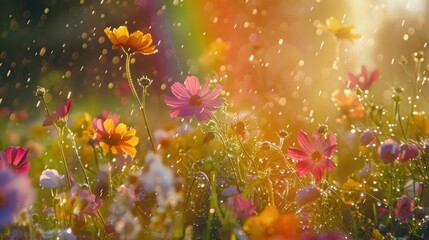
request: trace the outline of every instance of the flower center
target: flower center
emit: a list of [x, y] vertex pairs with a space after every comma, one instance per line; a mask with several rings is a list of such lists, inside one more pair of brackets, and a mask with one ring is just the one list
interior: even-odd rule
[[190, 97], [189, 101], [190, 105], [195, 106], [200, 106], [202, 103], [202, 98], [198, 95], [194, 95]]
[[114, 134], [110, 136], [105, 140], [105, 143], [110, 146], [116, 146], [120, 145], [121, 139], [122, 141], [122, 136], [119, 134]]
[[311, 156], [312, 160], [314, 160], [316, 162], [320, 160], [321, 160], [322, 156], [320, 152], [318, 151], [314, 151], [316, 152], [313, 152]]

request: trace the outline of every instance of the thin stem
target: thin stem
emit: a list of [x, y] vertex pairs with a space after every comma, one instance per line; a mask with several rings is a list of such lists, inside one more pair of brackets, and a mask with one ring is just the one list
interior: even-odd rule
[[147, 87], [143, 88], [142, 100], [140, 100], [135, 87], [132, 80], [131, 72], [130, 68], [131, 56], [123, 47], [122, 49], [126, 55], [126, 76], [131, 90], [133, 95], [135, 98], [142, 113], [144, 119], [145, 125], [153, 151], [156, 152], [156, 149], [154, 144], [153, 137], [150, 130], [147, 118], [145, 107], [145, 97], [147, 94]]
[[84, 175], [86, 183], [87, 183], [89, 191], [92, 195], [91, 185], [90, 184], [89, 178], [87, 174], [78, 151], [76, 142], [74, 136], [73, 132], [66, 126], [65, 128], [66, 128], [71, 136], [73, 148], [74, 148], [75, 152], [76, 155], [80, 166]]
[[156, 149], [153, 138], [148, 122], [146, 111], [145, 103], [146, 103], [147, 87], [143, 87], [142, 102], [141, 109], [143, 116], [145, 124], [145, 127], [147, 131], [152, 148], [155, 153], [156, 151]]

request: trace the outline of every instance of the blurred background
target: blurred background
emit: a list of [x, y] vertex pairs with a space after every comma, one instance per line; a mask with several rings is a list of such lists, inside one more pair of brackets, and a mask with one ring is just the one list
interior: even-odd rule
[[[229, 104], [229, 110], [241, 117], [250, 115], [255, 118], [264, 139], [276, 139], [279, 129], [286, 129], [293, 137], [286, 141], [293, 143], [298, 130], [312, 131], [322, 124], [327, 124], [333, 132], [344, 132], [338, 139], [348, 142], [350, 125], [335, 121], [340, 114], [330, 97], [337, 88], [343, 88], [348, 71], [358, 75], [363, 64], [371, 71], [378, 68], [381, 76], [368, 93], [373, 102], [389, 104], [393, 87], [403, 87], [405, 92], [413, 90], [409, 86], [411, 79], [398, 63], [402, 55], [408, 58], [410, 72], [414, 72], [413, 53], [420, 51], [427, 52], [429, 3], [425, 0], [233, 0], [47, 0], [43, 1], [25, 0], [4, 0], [0, 9], [0, 111], [2, 136], [0, 143], [2, 149], [9, 145], [23, 145], [38, 134], [34, 127], [42, 124], [44, 110], [33, 92], [38, 84], [48, 89], [47, 101], [52, 110], [67, 99], [73, 99], [71, 118], [81, 116], [85, 111], [95, 116], [105, 110], [121, 116], [121, 120], [142, 131], [143, 127], [138, 118], [139, 112], [135, 105], [125, 77], [125, 57], [121, 51], [113, 50], [103, 31], [107, 27], [127, 26], [130, 32], [138, 30], [151, 34], [160, 52], [151, 56], [135, 55], [131, 68], [134, 79], [145, 75], [154, 80], [148, 102], [149, 120], [155, 128], [160, 128], [170, 121], [167, 108], [163, 103], [164, 97], [170, 93], [169, 86], [175, 82], [183, 82], [188, 75], [214, 79], [225, 86], [224, 96]], [[346, 25], [353, 24], [355, 33], [362, 34], [361, 38], [354, 41], [339, 41], [318, 27], [330, 17], [335, 17]], [[332, 68], [337, 49], [340, 61], [338, 69]], [[423, 71], [429, 70], [426, 61], [422, 67]], [[417, 110], [426, 110], [422, 103]]]

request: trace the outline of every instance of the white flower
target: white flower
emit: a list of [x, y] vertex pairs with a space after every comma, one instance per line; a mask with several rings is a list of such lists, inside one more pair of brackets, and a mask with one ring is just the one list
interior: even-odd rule
[[58, 171], [54, 169], [48, 169], [43, 171], [41, 176], [40, 177], [40, 186], [50, 188], [55, 188], [63, 184], [65, 179], [64, 175], [59, 175]]

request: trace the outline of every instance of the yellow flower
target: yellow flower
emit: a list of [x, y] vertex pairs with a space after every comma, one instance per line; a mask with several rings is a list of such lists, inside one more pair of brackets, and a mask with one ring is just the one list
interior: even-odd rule
[[88, 142], [89, 141], [88, 130], [90, 129], [92, 121], [92, 118], [90, 114], [86, 112], [83, 114], [84, 115], [79, 117], [74, 120], [71, 126], [71, 129], [75, 135], [75, 138], [80, 141], [84, 142]]
[[121, 26], [116, 29], [116, 28], [111, 31], [110, 28], [106, 28], [104, 31], [107, 36], [112, 43], [112, 49], [122, 48], [133, 53], [137, 52], [142, 54], [147, 55], [155, 54], [158, 50], [156, 49], [156, 45], [152, 45], [152, 37], [150, 33], [145, 34], [138, 30], [130, 34], [129, 34], [128, 30], [126, 26]]
[[94, 130], [92, 130], [92, 133], [95, 145], [99, 145], [105, 152], [110, 152], [114, 154], [127, 154], [132, 157], [135, 157], [137, 151], [135, 147], [139, 143], [139, 138], [135, 135], [137, 130], [130, 128], [132, 129], [127, 130], [127, 126], [125, 124], [121, 123], [116, 126], [116, 123], [111, 119], [107, 119], [104, 121], [101, 119], [96, 119], [93, 124]]
[[371, 235], [371, 240], [383, 240], [384, 238], [384, 237], [377, 229], [373, 229], [372, 236]]
[[423, 135], [429, 135], [429, 119], [423, 114], [425, 113], [413, 113], [413, 115], [411, 119], [411, 126], [419, 133]]
[[351, 191], [343, 192], [341, 193], [344, 203], [351, 205], [354, 205], [359, 203], [362, 202], [363, 198], [361, 195], [361, 191], [363, 190], [361, 184], [351, 179], [348, 179], [342, 186], [344, 190], [349, 190]]
[[344, 115], [344, 118], [351, 117], [353, 117], [360, 118], [364, 116], [364, 109], [362, 104], [359, 100], [358, 97], [355, 92], [349, 89], [345, 89], [343, 90], [336, 90], [332, 95], [332, 101], [334, 102]]
[[288, 213], [284, 215], [280, 215], [280, 214], [276, 208], [272, 206], [267, 206], [262, 213], [256, 216], [249, 217], [244, 224], [243, 227], [244, 230], [249, 233], [250, 239], [264, 240], [265, 239], [296, 239], [298, 236], [297, 230], [298, 228], [298, 220], [296, 216], [292, 213]]
[[358, 39], [362, 36], [361, 35], [352, 33], [353, 28], [354, 30], [354, 25], [343, 25], [336, 19], [337, 18], [331, 17], [330, 18], [326, 20], [326, 24], [321, 24], [320, 27], [327, 32], [329, 32], [335, 36], [338, 40], [344, 40], [342, 39], [348, 40], [352, 43], [354, 39]]

